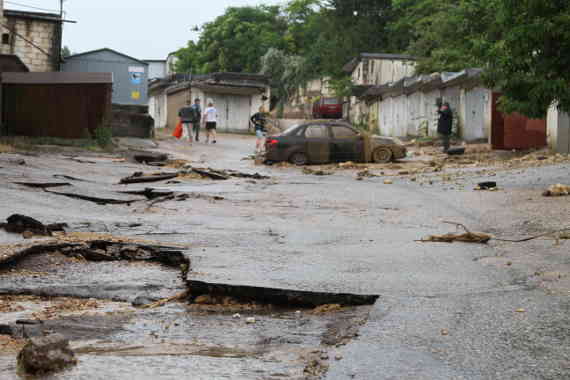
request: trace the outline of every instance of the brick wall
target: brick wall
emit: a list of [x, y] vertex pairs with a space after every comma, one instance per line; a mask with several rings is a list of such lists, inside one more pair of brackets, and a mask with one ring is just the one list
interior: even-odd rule
[[[57, 51], [59, 44], [57, 43], [59, 26], [58, 23], [42, 20], [36, 20], [29, 18], [10, 17], [7, 14], [3, 21], [10, 29], [10, 44], [4, 44], [0, 42], [0, 49], [2, 54], [15, 54], [26, 64], [30, 71], [35, 72], [56, 71], [58, 68], [56, 63], [59, 52]], [[9, 33], [5, 28], [2, 33]], [[35, 46], [29, 42], [32, 42]]]

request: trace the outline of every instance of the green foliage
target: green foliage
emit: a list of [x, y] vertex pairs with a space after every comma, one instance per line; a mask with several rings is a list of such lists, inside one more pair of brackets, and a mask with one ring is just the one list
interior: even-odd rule
[[201, 34], [198, 43], [190, 41], [187, 47], [179, 50], [176, 54], [180, 60], [176, 68], [178, 72], [207, 73], [224, 71], [235, 72], [259, 72], [260, 66], [260, 59], [271, 47], [285, 49], [286, 43], [283, 37], [287, 30], [287, 21], [281, 14], [279, 6], [253, 6], [238, 7], [229, 7], [223, 15], [218, 17], [214, 21], [204, 24], [201, 28]]
[[66, 58], [72, 55], [72, 53], [68, 46], [64, 46], [61, 51], [61, 56], [62, 58]]
[[491, 4], [496, 15], [495, 22], [480, 36], [477, 53], [482, 56], [486, 64], [485, 78], [489, 85], [500, 89], [504, 96], [501, 103], [502, 108], [507, 111], [517, 111], [531, 117], [544, 117], [548, 107], [556, 103], [562, 111], [570, 112], [570, 93], [569, 89], [570, 79], [570, 54], [570, 2], [553, 0], [487, 0]]
[[112, 145], [112, 128], [108, 127], [97, 127], [94, 132], [94, 136], [95, 140], [100, 147], [107, 147], [111, 145]]
[[282, 112], [283, 103], [291, 99], [296, 92], [298, 88], [303, 86], [311, 79], [312, 74], [305, 58], [299, 56], [287, 55], [284, 51], [272, 48], [261, 58], [261, 73], [267, 75], [271, 78], [271, 85], [274, 93], [279, 99], [279, 113]]
[[352, 58], [361, 52], [407, 53], [419, 57], [417, 71], [421, 73], [459, 71], [469, 67], [480, 67], [486, 69], [485, 80], [487, 85], [503, 92], [502, 106], [505, 111], [517, 111], [530, 116], [543, 116], [549, 106], [556, 102], [563, 111], [570, 111], [570, 69], [570, 2], [559, 0], [290, 0], [281, 6], [231, 7], [221, 16], [202, 26], [199, 40], [190, 42], [176, 53], [180, 60], [176, 68], [180, 72], [207, 73], [219, 71], [250, 72], [263, 72], [272, 76], [273, 91], [283, 102], [291, 96], [292, 88], [311, 79], [329, 77], [337, 95], [349, 95], [350, 84], [342, 68]]

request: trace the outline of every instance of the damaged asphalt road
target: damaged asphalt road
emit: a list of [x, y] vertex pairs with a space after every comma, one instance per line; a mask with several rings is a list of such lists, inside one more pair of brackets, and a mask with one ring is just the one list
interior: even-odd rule
[[[217, 146], [195, 144], [192, 150], [170, 141], [162, 141], [158, 150], [189, 161], [197, 168], [231, 169], [271, 178], [233, 178], [217, 181], [188, 175], [160, 182], [120, 185], [119, 180], [140, 171], [147, 173], [168, 171], [110, 157], [85, 157], [74, 161], [56, 155], [40, 156], [0, 155], [0, 193], [4, 218], [16, 213], [33, 217], [47, 224], [68, 223], [67, 230], [153, 240], [165, 246], [187, 245], [191, 266], [184, 277], [181, 268], [148, 262], [95, 262], [69, 257], [59, 252], [29, 256], [3, 269], [0, 280], [4, 294], [17, 294], [24, 310], [3, 311], [1, 324], [11, 325], [18, 319], [32, 319], [56, 301], [46, 301], [46, 296], [95, 301], [99, 306], [85, 304], [78, 311], [53, 309], [44, 323], [55, 332], [72, 331], [72, 345], [79, 354], [79, 366], [62, 378], [80, 378], [97, 370], [101, 378], [179, 378], [192, 372], [199, 379], [306, 379], [564, 379], [570, 369], [569, 315], [567, 247], [543, 239], [517, 246], [501, 243], [478, 245], [414, 242], [419, 238], [449, 231], [441, 220], [452, 220], [493, 235], [514, 237], [557, 228], [569, 210], [563, 198], [542, 198], [544, 184], [563, 183], [567, 170], [565, 163], [546, 168], [505, 171], [493, 179], [505, 190], [494, 192], [472, 192], [477, 183], [490, 179], [484, 174], [464, 175], [464, 189], [439, 180], [440, 171], [420, 184], [408, 176], [390, 176], [391, 184], [381, 175], [354, 181], [359, 169], [336, 170], [329, 176], [309, 176], [296, 167], [259, 167], [241, 158], [253, 149], [253, 139], [241, 136], [222, 136]], [[271, 306], [254, 298], [239, 300], [240, 293], [202, 294], [145, 309], [131, 306], [139, 296], [147, 304], [189, 291], [193, 282], [237, 287], [380, 296], [372, 305], [324, 308]], [[56, 183], [64, 180], [72, 185], [48, 190], [116, 200], [137, 200], [130, 204], [99, 204], [14, 183]], [[13, 375], [14, 357], [5, 344], [0, 352], [0, 374]], [[152, 205], [152, 193], [194, 194], [183, 201], [173, 197]], [[0, 231], [0, 238], [9, 243], [29, 242], [20, 236]], [[548, 218], [543, 217], [546, 199], [555, 204]], [[26, 165], [15, 164], [24, 157]]]

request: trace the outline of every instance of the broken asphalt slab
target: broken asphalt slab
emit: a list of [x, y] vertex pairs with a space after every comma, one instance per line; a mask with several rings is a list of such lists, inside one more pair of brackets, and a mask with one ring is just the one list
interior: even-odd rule
[[351, 306], [370, 305], [374, 304], [379, 297], [378, 295], [364, 295], [341, 293], [334, 293], [303, 291], [299, 290], [273, 288], [230, 284], [212, 283], [202, 281], [198, 281], [189, 279], [187, 282], [190, 294], [195, 298], [200, 295], [223, 296], [232, 297], [243, 302], [256, 302], [264, 304], [270, 304], [291, 307], [313, 307], [330, 304], [337, 304], [345, 306]]

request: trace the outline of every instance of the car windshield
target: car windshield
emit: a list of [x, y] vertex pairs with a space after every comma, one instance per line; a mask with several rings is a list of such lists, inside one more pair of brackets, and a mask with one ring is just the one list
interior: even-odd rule
[[284, 136], [293, 135], [296, 131], [299, 128], [300, 124], [296, 124], [292, 126], [291, 126], [279, 134], [280, 135]]
[[323, 102], [323, 104], [328, 105], [332, 105], [337, 104], [339, 103], [337, 98], [325, 98]]

